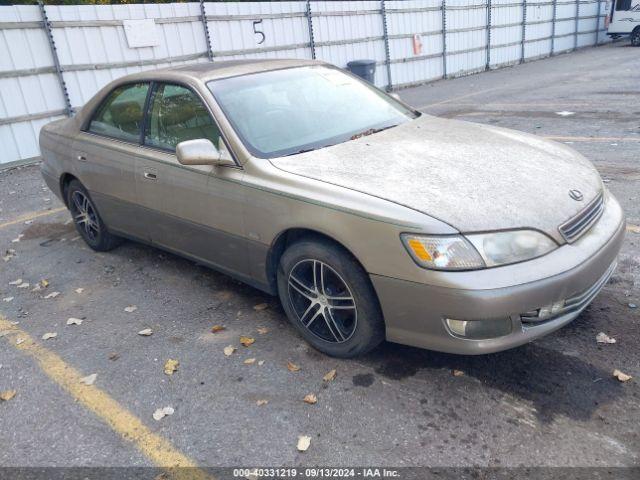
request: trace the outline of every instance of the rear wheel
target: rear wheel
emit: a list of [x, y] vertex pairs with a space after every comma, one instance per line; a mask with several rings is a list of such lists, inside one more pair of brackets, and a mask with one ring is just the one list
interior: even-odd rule
[[108, 251], [118, 246], [122, 241], [122, 239], [109, 233], [96, 208], [87, 191], [80, 182], [76, 180], [72, 180], [69, 184], [66, 190], [67, 198], [67, 204], [70, 211], [76, 228], [78, 232], [84, 240], [93, 250], [100, 251]]
[[631, 45], [636, 46], [640, 46], [640, 27], [636, 27], [632, 32], [630, 36], [631, 44]]
[[347, 358], [365, 353], [376, 347], [384, 338], [384, 322], [377, 298], [365, 271], [351, 255], [339, 246], [323, 239], [301, 240], [288, 248], [281, 257], [278, 273], [278, 289], [281, 301], [290, 321], [310, 344], [322, 352], [332, 356]]

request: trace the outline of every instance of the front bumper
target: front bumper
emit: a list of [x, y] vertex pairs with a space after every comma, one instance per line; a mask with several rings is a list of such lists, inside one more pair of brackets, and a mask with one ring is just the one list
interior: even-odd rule
[[[529, 342], [560, 328], [575, 319], [597, 294], [612, 274], [625, 232], [625, 223], [619, 203], [610, 195], [603, 216], [589, 232], [574, 244], [561, 246], [552, 254], [520, 264], [478, 271], [473, 275], [447, 272], [447, 286], [418, 283], [371, 274], [371, 279], [378, 295], [385, 319], [387, 340], [394, 342], [440, 351], [461, 354], [485, 354], [512, 348]], [[511, 333], [500, 337], [480, 340], [473, 340], [456, 336], [446, 327], [445, 318], [473, 321], [510, 318], [512, 326]], [[543, 307], [563, 300], [567, 300], [567, 306], [545, 321], [532, 321], [524, 316]], [[570, 269], [557, 273], [558, 257], [579, 259]], [[512, 285], [505, 285], [504, 270], [508, 270]], [[534, 271], [537, 278], [529, 282]]]

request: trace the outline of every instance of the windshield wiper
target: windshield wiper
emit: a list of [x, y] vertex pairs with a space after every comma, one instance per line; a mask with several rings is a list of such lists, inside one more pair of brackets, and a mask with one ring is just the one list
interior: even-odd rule
[[351, 140], [355, 140], [359, 138], [377, 133], [388, 129], [397, 126], [396, 124], [385, 127], [379, 128], [371, 128], [359, 133], [355, 134], [350, 137]]
[[319, 149], [329, 147], [334, 145], [336, 144], [326, 144], [328, 145], [323, 145], [319, 147], [315, 148], [308, 148], [302, 149], [282, 156], [290, 156], [305, 153]]

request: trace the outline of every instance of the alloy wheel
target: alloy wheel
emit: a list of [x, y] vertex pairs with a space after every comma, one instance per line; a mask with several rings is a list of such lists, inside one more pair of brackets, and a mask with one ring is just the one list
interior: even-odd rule
[[91, 202], [87, 196], [80, 191], [77, 190], [72, 193], [73, 211], [74, 221], [80, 230], [84, 232], [89, 240], [94, 241], [99, 237], [100, 229], [96, 213]]
[[288, 279], [289, 298], [294, 312], [301, 325], [316, 336], [326, 341], [334, 343], [343, 343], [350, 339], [356, 329], [357, 323], [357, 310], [355, 300], [345, 280], [330, 266], [318, 260], [312, 259], [307, 259], [299, 262], [291, 269]]

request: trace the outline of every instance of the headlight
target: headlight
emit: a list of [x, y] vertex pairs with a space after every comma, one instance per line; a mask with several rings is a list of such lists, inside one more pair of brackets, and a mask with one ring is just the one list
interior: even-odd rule
[[466, 236], [480, 254], [488, 267], [509, 264], [532, 259], [543, 255], [555, 249], [557, 245], [552, 239], [540, 232], [532, 230], [517, 230], [480, 234], [471, 234]]
[[478, 234], [431, 236], [405, 234], [401, 235], [403, 243], [416, 263], [425, 268], [437, 270], [471, 270], [509, 264], [532, 259], [543, 255], [557, 248], [557, 244], [551, 239], [542, 233], [532, 230], [518, 230]]
[[463, 237], [459, 235], [441, 236], [427, 236], [406, 234], [402, 234], [401, 237], [408, 251], [416, 263], [421, 266], [426, 268], [438, 270], [466, 270], [484, 268], [485, 266], [484, 262], [473, 246]]

